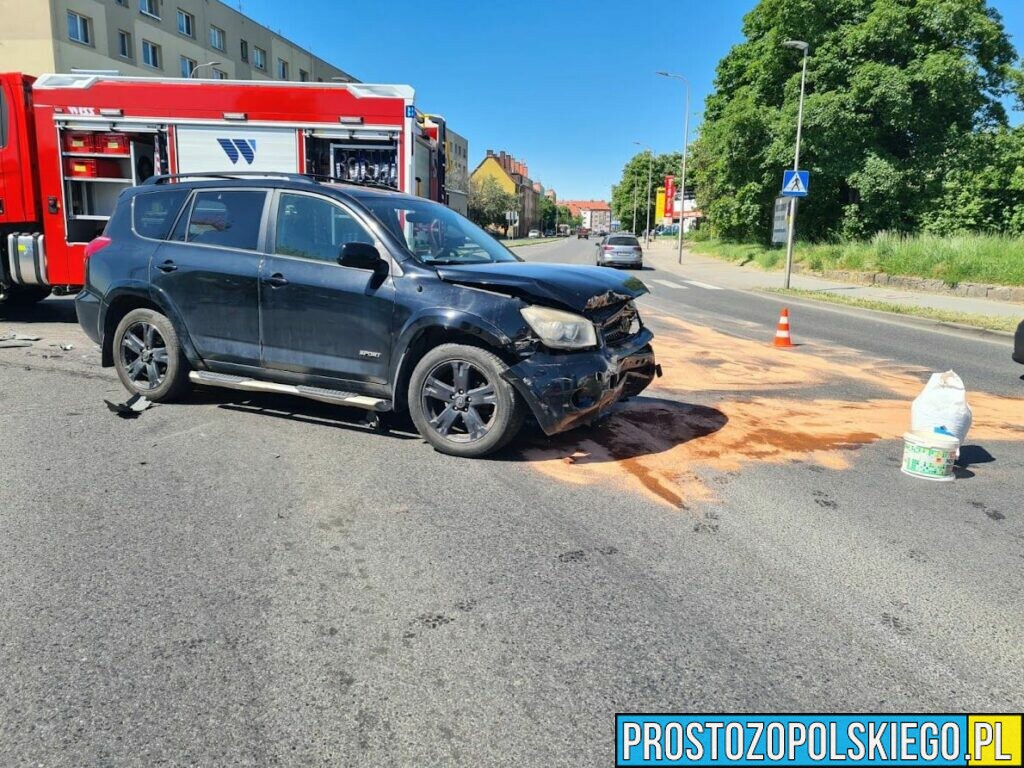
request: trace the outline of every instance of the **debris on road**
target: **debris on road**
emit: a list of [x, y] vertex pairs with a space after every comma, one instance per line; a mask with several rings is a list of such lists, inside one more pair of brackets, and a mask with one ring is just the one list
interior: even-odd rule
[[1, 336], [0, 335], [0, 340], [4, 340], [27, 341], [31, 342], [40, 341], [41, 337], [14, 332], [10, 332]]
[[922, 431], [911, 431], [904, 434], [904, 449], [901, 472], [914, 477], [931, 480], [948, 482], [954, 479], [953, 469], [960, 447], [960, 441], [954, 436], [945, 433]]
[[[906, 427], [908, 404], [921, 393], [922, 381], [930, 372], [840, 346], [807, 344], [800, 355], [781, 355], [771, 345], [662, 314], [647, 313], [658, 324], [658, 352], [666, 371], [643, 397], [618, 407], [607, 424], [598, 430], [583, 430], [540, 442], [523, 451], [533, 469], [572, 485], [599, 483], [627, 487], [676, 508], [717, 499], [713, 478], [738, 473], [756, 465], [801, 463], [835, 471], [851, 469], [856, 449], [883, 441], [901, 439]], [[1024, 433], [1019, 400], [976, 390], [970, 397], [974, 412], [971, 440], [1004, 442], [1019, 441]], [[845, 387], [870, 388], [872, 396], [842, 396]]]
[[153, 403], [143, 396], [136, 394], [123, 403], [114, 404], [108, 400], [104, 400], [109, 410], [124, 419], [135, 419]]
[[16, 348], [31, 347], [33, 343], [40, 340], [40, 337], [12, 332], [0, 335], [0, 349], [9, 348]]
[[911, 410], [911, 431], [918, 432], [944, 434], [954, 436], [962, 445], [972, 424], [973, 415], [967, 401], [964, 382], [953, 370], [942, 373], [934, 373], [918, 397], [914, 400]]

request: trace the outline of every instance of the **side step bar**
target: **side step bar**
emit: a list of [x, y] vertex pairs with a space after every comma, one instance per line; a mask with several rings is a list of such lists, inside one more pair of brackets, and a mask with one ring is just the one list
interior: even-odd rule
[[206, 371], [192, 371], [189, 375], [190, 380], [197, 384], [260, 393], [270, 393], [292, 395], [336, 405], [359, 408], [376, 412], [384, 412], [392, 410], [392, 403], [388, 400], [336, 390], [302, 385], [289, 385]]

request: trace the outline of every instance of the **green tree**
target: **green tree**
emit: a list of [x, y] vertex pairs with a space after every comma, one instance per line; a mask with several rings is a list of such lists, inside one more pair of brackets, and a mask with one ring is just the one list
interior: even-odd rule
[[[643, 231], [647, 227], [648, 215], [647, 205], [650, 198], [650, 220], [652, 228], [661, 221], [662, 214], [656, 210], [656, 190], [663, 185], [665, 175], [674, 175], [679, 181], [681, 162], [681, 152], [657, 155], [647, 151], [634, 155], [624, 166], [620, 182], [612, 187], [612, 216], [619, 220], [623, 229], [637, 233]], [[650, 179], [650, 196], [648, 196], [648, 185]], [[634, 203], [636, 219], [634, 219]]]
[[468, 206], [468, 218], [482, 227], [492, 226], [506, 228], [506, 212], [510, 210], [519, 211], [518, 195], [504, 191], [497, 180], [492, 177], [487, 177], [481, 182], [471, 179]]
[[800, 230], [804, 237], [861, 236], [885, 229], [907, 231], [919, 228], [946, 191], [942, 179], [962, 161], [977, 133], [1006, 127], [1005, 99], [1021, 87], [1018, 59], [997, 12], [981, 0], [763, 0], [743, 19], [745, 41], [734, 47], [718, 65], [714, 92], [708, 97], [701, 134], [694, 147], [693, 170], [700, 204], [716, 234], [729, 238], [765, 240], [769, 234], [773, 198], [778, 194], [783, 169], [792, 165], [800, 78], [799, 54], [780, 45], [789, 38], [811, 43], [801, 165], [812, 172], [811, 196], [801, 208]]
[[936, 204], [923, 217], [924, 230], [943, 235], [980, 231], [1001, 232], [1024, 237], [1024, 126], [1012, 129], [978, 131], [949, 161], [950, 170], [942, 178], [942, 192]]

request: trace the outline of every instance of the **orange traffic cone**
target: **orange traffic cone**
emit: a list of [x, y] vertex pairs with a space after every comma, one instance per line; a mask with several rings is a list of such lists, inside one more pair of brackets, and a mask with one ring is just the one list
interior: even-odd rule
[[791, 339], [788, 308], [783, 308], [778, 322], [777, 331], [772, 345], [776, 347], [788, 348], [793, 346]]

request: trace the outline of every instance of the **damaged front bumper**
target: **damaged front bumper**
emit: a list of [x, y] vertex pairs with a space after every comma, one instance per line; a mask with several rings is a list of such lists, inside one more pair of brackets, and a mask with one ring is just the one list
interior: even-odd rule
[[645, 328], [628, 340], [615, 346], [590, 351], [558, 354], [540, 351], [508, 369], [504, 376], [523, 397], [546, 435], [554, 435], [595, 419], [624, 397], [640, 394], [662, 372], [656, 363], [651, 343], [654, 334]]

